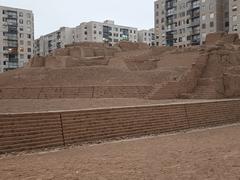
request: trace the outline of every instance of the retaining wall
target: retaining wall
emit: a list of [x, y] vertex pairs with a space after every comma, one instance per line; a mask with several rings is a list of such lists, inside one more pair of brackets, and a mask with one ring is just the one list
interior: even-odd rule
[[226, 100], [222, 101], [181, 104], [159, 105], [131, 107], [100, 109], [59, 112], [45, 113], [0, 115], [0, 153], [12, 152], [50, 147], [61, 147], [69, 145], [86, 143], [128, 137], [138, 137], [146, 135], [177, 131], [189, 129], [235, 123], [240, 122], [240, 100]]

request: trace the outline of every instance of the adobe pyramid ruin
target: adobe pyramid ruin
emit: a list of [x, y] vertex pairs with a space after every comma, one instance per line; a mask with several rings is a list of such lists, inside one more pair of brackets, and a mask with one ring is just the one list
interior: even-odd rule
[[63, 98], [130, 98], [151, 99], [155, 100], [164, 99], [213, 99], [232, 98], [240, 96], [240, 41], [237, 34], [215, 33], [207, 36], [206, 44], [199, 47], [191, 47], [179, 49], [172, 47], [154, 47], [150, 48], [145, 44], [121, 42], [117, 46], [109, 47], [103, 44], [93, 43], [83, 43], [70, 45], [63, 49], [58, 49], [52, 54], [45, 57], [35, 57], [23, 68], [7, 72], [0, 75], [0, 99], [40, 99]]

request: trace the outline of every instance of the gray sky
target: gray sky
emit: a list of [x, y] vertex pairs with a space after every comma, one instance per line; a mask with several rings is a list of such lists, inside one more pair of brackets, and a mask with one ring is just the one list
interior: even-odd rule
[[136, 27], [140, 29], [148, 29], [153, 28], [154, 20], [154, 0], [91, 0], [0, 0], [0, 5], [5, 6], [9, 6], [19, 8], [29, 9], [33, 11], [35, 20], [35, 39], [42, 35], [49, 33], [56, 30], [62, 26], [73, 27], [78, 25], [82, 22], [87, 21], [98, 21], [102, 22], [106, 19], [114, 20], [116, 24], [129, 26]]

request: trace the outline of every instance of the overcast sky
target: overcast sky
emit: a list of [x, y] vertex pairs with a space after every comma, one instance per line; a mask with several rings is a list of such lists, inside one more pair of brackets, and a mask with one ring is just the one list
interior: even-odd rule
[[139, 29], [148, 29], [153, 28], [154, 20], [154, 0], [91, 0], [0, 0], [0, 6], [10, 6], [12, 7], [28, 9], [33, 11], [35, 20], [35, 39], [42, 35], [52, 32], [63, 26], [72, 27], [79, 25], [81, 22], [92, 21], [98, 21], [102, 22], [106, 19], [114, 20], [116, 24], [129, 26], [136, 27]]

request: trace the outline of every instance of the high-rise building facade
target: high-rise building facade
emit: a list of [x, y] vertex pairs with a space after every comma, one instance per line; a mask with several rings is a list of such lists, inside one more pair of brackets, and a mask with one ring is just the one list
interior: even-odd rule
[[34, 47], [34, 54], [42, 56], [44, 56], [48, 54], [54, 52], [52, 51], [59, 48], [63, 48], [68, 44], [72, 44], [75, 40], [75, 35], [74, 37], [75, 32], [75, 28], [61, 27], [60, 29], [56, 31], [46, 35], [42, 36], [39, 38], [35, 40]]
[[76, 43], [81, 42], [105, 42], [109, 44], [109, 45], [113, 45], [118, 42], [124, 40], [132, 42], [137, 42], [137, 28], [130, 27], [117, 25], [113, 22], [115, 21], [107, 20], [103, 22], [97, 22], [93, 21], [80, 23], [80, 25], [74, 28], [63, 27], [56, 31], [46, 35], [40, 37], [40, 38], [36, 39], [34, 45], [34, 49], [35, 55], [45, 56], [46, 55], [53, 52], [53, 50], [60, 48], [64, 48], [68, 44]]
[[2, 72], [21, 67], [31, 58], [33, 54], [34, 34], [34, 17], [32, 11], [23, 9], [19, 9], [15, 8], [0, 6], [0, 72]]
[[240, 35], [240, 0], [229, 0], [229, 10], [230, 24], [229, 31], [232, 33], [239, 33]]
[[151, 30], [142, 30], [138, 31], [138, 42], [143, 43], [145, 43], [149, 45], [150, 46], [154, 46], [155, 44], [155, 36], [154, 29], [149, 29]]
[[199, 45], [204, 43], [207, 34], [209, 33], [221, 31], [228, 31], [229, 25], [228, 18], [229, 20], [228, 9], [228, 0], [159, 0], [155, 2], [155, 25], [156, 45], [176, 46], [183, 47], [193, 45]]
[[110, 45], [114, 45], [120, 41], [124, 40], [132, 42], [137, 42], [137, 28], [118, 25], [117, 25], [111, 20], [107, 20], [103, 22], [96, 22], [94, 21], [81, 23], [80, 26], [76, 26], [76, 32], [75, 36], [76, 38], [76, 42], [106, 42], [110, 44]]

